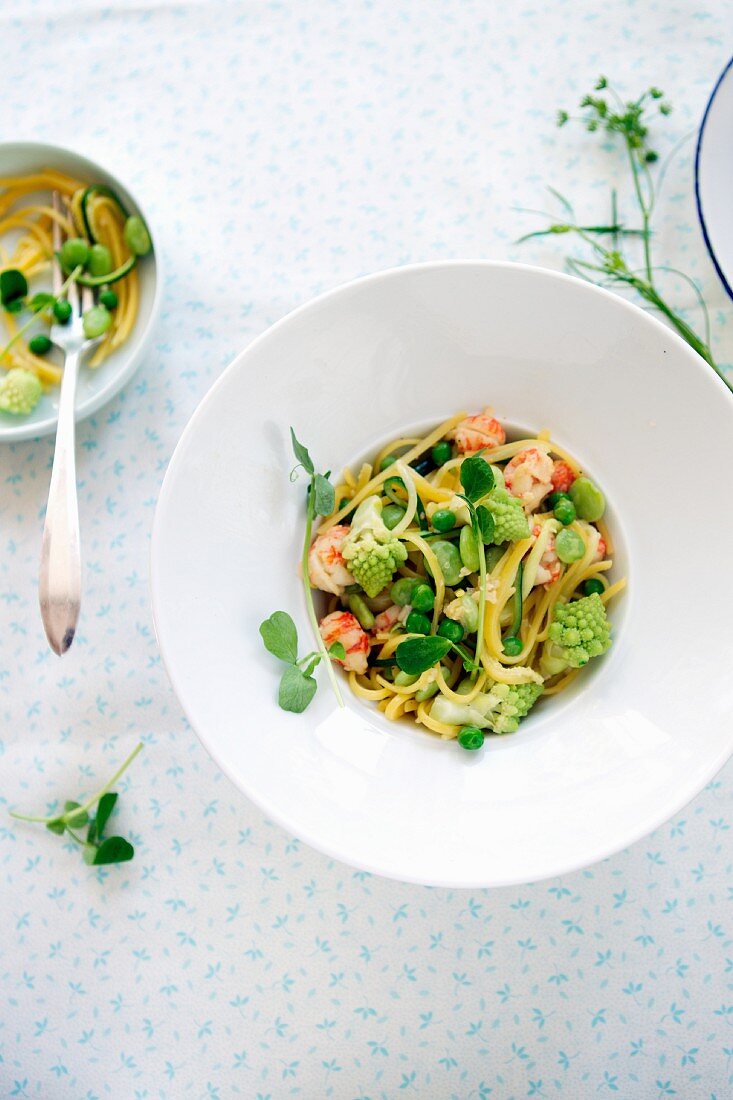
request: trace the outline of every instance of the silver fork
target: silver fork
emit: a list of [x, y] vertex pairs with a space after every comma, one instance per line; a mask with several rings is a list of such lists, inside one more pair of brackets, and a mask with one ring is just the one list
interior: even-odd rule
[[[56, 439], [42, 543], [39, 585], [39, 602], [46, 635], [52, 649], [61, 657], [70, 647], [75, 635], [81, 605], [81, 562], [78, 505], [75, 466], [75, 393], [80, 361], [83, 354], [99, 342], [87, 338], [83, 331], [82, 314], [95, 303], [91, 288], [79, 288], [73, 281], [65, 292], [73, 313], [67, 325], [54, 323], [50, 332], [50, 340], [66, 354], [60, 391]], [[53, 294], [58, 295], [62, 288], [64, 277], [59, 261], [54, 254], [53, 265]], [[61, 227], [55, 219], [52, 228], [54, 253], [58, 253], [62, 244]], [[53, 208], [61, 213], [60, 195], [54, 191]]]

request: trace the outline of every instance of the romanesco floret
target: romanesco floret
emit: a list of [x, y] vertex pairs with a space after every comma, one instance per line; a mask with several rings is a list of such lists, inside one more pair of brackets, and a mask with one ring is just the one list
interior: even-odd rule
[[493, 516], [495, 523], [495, 529], [493, 541], [498, 544], [508, 541], [518, 541], [529, 537], [530, 532], [528, 520], [520, 500], [509, 493], [506, 489], [495, 488], [483, 502]]
[[385, 525], [381, 517], [382, 505], [378, 497], [370, 496], [360, 503], [354, 514], [349, 534], [343, 542], [342, 553], [351, 573], [369, 597], [375, 597], [391, 580], [396, 570], [407, 558], [407, 550]]
[[564, 660], [568, 666], [575, 668], [583, 666], [592, 658], [605, 652], [611, 645], [610, 630], [604, 605], [599, 594], [595, 593], [555, 607], [552, 623], [549, 628], [548, 640], [555, 645], [548, 655], [548, 660]]
[[479, 693], [469, 703], [461, 704], [442, 695], [438, 696], [432, 706], [430, 714], [435, 720], [448, 725], [471, 726], [481, 729], [488, 729], [497, 734], [513, 733], [542, 693], [543, 684], [531, 683], [515, 684], [511, 685], [488, 680], [484, 691]]
[[42, 386], [37, 376], [30, 371], [23, 368], [13, 368], [0, 379], [0, 411], [16, 415], [26, 415], [32, 412], [42, 397]]

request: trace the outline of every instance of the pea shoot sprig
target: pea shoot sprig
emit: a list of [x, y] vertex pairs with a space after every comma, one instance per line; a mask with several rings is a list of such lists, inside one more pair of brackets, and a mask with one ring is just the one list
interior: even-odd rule
[[461, 656], [466, 671], [473, 675], [481, 666], [481, 654], [483, 642], [483, 625], [485, 615], [487, 571], [485, 545], [491, 542], [494, 536], [495, 522], [492, 514], [480, 501], [488, 495], [494, 487], [495, 479], [490, 464], [478, 453], [465, 459], [461, 465], [459, 474], [463, 493], [458, 494], [468, 507], [472, 540], [471, 552], [475, 554], [479, 576], [478, 627], [474, 657], [453, 639], [442, 634], [409, 638], [396, 647], [394, 657], [378, 664], [397, 664], [400, 670], [409, 675], [420, 675], [441, 661], [452, 650]]
[[291, 473], [291, 481], [295, 480], [301, 468], [309, 478], [306, 494], [306, 519], [301, 564], [303, 585], [308, 615], [319, 647], [299, 660], [297, 630], [290, 614], [277, 610], [259, 626], [265, 648], [288, 666], [282, 674], [278, 695], [279, 706], [286, 711], [301, 713], [307, 708], [316, 692], [317, 683], [313, 674], [320, 661], [325, 660], [328, 673], [339, 706], [343, 706], [343, 700], [330, 658], [342, 660], [347, 656], [343, 645], [338, 641], [327, 650], [319, 629], [309, 577], [308, 559], [314, 522], [317, 516], [327, 516], [333, 513], [335, 506], [335, 490], [329, 479], [330, 473], [322, 474], [317, 472], [307, 448], [299, 441], [290, 427], [292, 447], [298, 464]]
[[[565, 110], [558, 111], [557, 124], [561, 127], [572, 121], [580, 122], [589, 133], [599, 132], [619, 140], [629, 164], [635, 201], [641, 220], [640, 228], [630, 228], [621, 223], [618, 216], [616, 190], [611, 192], [611, 219], [606, 225], [584, 225], [577, 222], [571, 202], [553, 188], [547, 188], [562, 206], [565, 219], [520, 237], [520, 242], [542, 236], [570, 234], [590, 247], [590, 258], [567, 257], [567, 267], [573, 273], [599, 285], [615, 288], [631, 287], [655, 310], [661, 313], [679, 334], [716, 372], [732, 390], [733, 385], [715, 362], [710, 347], [710, 326], [707, 308], [698, 286], [689, 276], [675, 268], [653, 263], [651, 219], [670, 158], [660, 166], [655, 179], [651, 170], [660, 158], [649, 142], [650, 110], [656, 109], [657, 114], [666, 117], [672, 110], [659, 87], [651, 87], [635, 99], [624, 101], [604, 76], [600, 76], [592, 92], [580, 100], [581, 115], [572, 116]], [[675, 274], [693, 290], [704, 319], [704, 337], [697, 333], [678, 311], [669, 304], [658, 290], [657, 277], [661, 273]], [[643, 262], [639, 268], [624, 254], [624, 244], [630, 239], [638, 239], [642, 244]], [[610, 238], [609, 245], [603, 243], [603, 238]]]
[[[44, 816], [27, 815], [10, 810], [10, 816], [18, 820], [44, 824], [48, 830], [60, 836], [67, 835], [81, 847], [83, 860], [86, 864], [95, 866], [127, 862], [134, 857], [134, 846], [122, 836], [103, 836], [104, 830], [118, 799], [118, 794], [110, 790], [131, 764], [144, 746], [140, 742], [105, 785], [83, 803], [70, 800], [65, 801], [63, 812]], [[87, 828], [86, 837], [79, 836], [78, 829]], [[96, 814], [92, 817], [89, 812], [96, 806]]]
[[475, 664], [479, 667], [483, 640], [483, 625], [485, 616], [487, 571], [486, 566], [485, 543], [491, 543], [494, 533], [494, 518], [490, 511], [478, 502], [493, 490], [495, 479], [490, 464], [478, 454], [465, 459], [460, 468], [460, 480], [464, 493], [458, 494], [465, 502], [469, 510], [470, 524], [478, 553], [479, 575], [478, 627], [476, 639]]

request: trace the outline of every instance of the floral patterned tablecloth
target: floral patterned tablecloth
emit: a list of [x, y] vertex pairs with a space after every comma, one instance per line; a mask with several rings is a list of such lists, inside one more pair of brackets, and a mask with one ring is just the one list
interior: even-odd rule
[[[587, 218], [605, 217], [617, 161], [589, 134], [554, 128], [554, 109], [573, 105], [602, 70], [632, 93], [653, 82], [663, 86], [675, 108], [657, 142], [662, 153], [697, 126], [711, 86], [731, 50], [729, 1], [499, 4], [493, 0], [282, 0], [278, 2], [30, 0], [0, 5], [2, 136], [65, 142], [110, 166], [138, 192], [154, 223], [166, 265], [163, 314], [152, 349], [134, 382], [78, 433], [86, 595], [80, 634], [62, 662], [45, 645], [36, 602], [37, 557], [52, 443], [50, 439], [0, 450], [0, 1096], [56, 1098], [268, 1098], [579, 1098], [723, 1100], [733, 1087], [733, 878], [731, 872], [732, 773], [728, 767], [676, 818], [630, 850], [582, 873], [523, 888], [459, 892], [386, 882], [329, 860], [283, 833], [234, 790], [201, 748], [170, 690], [154, 640], [148, 596], [149, 535], [159, 485], [176, 440], [197, 403], [233, 355], [272, 322], [312, 295], [365, 272], [418, 260], [489, 256], [560, 266], [565, 237], [513, 245], [537, 221], [513, 208], [547, 206], [546, 182], [570, 193]], [[121, 786], [120, 826], [138, 845], [133, 864], [94, 872], [50, 833], [2, 820], [7, 805], [41, 807], [105, 779], [140, 736], [147, 747]], [[660, 202], [656, 248], [699, 280], [711, 306], [714, 345], [721, 361], [732, 359], [731, 311], [705, 252], [693, 209], [691, 139], [674, 158]], [[642, 470], [645, 483], [674, 472]]]

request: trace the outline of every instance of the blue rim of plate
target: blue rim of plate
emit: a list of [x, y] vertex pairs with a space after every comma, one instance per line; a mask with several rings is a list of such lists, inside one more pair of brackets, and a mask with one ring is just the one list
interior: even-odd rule
[[705, 108], [699, 130], [695, 154], [694, 173], [694, 180], [695, 198], [698, 217], [707, 249], [717, 273], [728, 295], [733, 299], [733, 288], [724, 273], [715, 253], [709, 234], [703, 211], [700, 193], [700, 184], [699, 175], [701, 148], [708, 116], [721, 85], [733, 66], [733, 57], [731, 57], [720, 74], [713, 88]]

